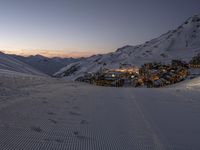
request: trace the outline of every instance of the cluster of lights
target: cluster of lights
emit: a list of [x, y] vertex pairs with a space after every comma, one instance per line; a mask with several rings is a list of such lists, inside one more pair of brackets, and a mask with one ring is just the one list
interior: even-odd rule
[[[135, 73], [139, 74], [139, 68], [135, 68], [137, 67], [133, 68], [127, 68], [119, 69], [109, 70], [112, 72], [116, 72], [127, 73], [131, 74]], [[111, 78], [115, 78], [116, 76], [117, 75], [113, 73], [111, 76], [113, 77]], [[131, 78], [134, 78], [136, 76], [132, 75]]]
[[118, 69], [112, 70], [116, 72], [120, 72], [127, 73], [125, 72], [130, 73], [139, 73], [139, 69], [137, 68], [125, 68], [121, 69]]

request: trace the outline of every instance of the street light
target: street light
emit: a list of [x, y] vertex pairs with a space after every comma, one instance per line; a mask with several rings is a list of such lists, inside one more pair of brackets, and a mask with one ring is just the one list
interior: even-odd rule
[[115, 74], [112, 74], [113, 79], [115, 76]]

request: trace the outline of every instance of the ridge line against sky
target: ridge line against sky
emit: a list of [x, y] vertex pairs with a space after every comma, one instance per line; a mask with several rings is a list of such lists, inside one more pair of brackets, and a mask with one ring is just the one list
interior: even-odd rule
[[7, 53], [12, 53], [20, 55], [32, 55], [39, 54], [50, 57], [58, 56], [61, 57], [75, 57], [88, 56], [94, 54], [101, 54], [115, 51], [116, 49], [125, 45], [138, 45], [161, 35], [169, 30], [175, 29], [188, 18], [196, 14], [199, 14], [200, 1], [196, 0], [150, 0], [100, 0], [55, 0], [7, 0], [1, 0], [0, 5], [0, 19], [1, 23], [0, 32], [0, 50], [1, 50]]
[[11, 54], [23, 56], [28, 57], [26, 56], [36, 55], [40, 55], [51, 58], [54, 57], [68, 58], [72, 57], [73, 58], [88, 57], [93, 55], [100, 54], [97, 52], [95, 53], [88, 50], [87, 51], [85, 50], [86, 51], [67, 50], [67, 52], [64, 50], [46, 50], [42, 49], [44, 50], [39, 49], [35, 50], [28, 49], [28, 50], [23, 49], [17, 50], [7, 50], [3, 49], [5, 50], [0, 50], [0, 52], [2, 52], [6, 54]]

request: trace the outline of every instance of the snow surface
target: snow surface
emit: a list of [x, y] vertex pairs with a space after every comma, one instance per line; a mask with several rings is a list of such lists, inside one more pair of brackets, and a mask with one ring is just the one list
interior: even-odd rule
[[25, 87], [31, 85], [31, 86], [39, 84], [42, 84], [48, 82], [53, 81], [52, 78], [44, 76], [38, 75], [40, 76], [36, 75], [33, 75], [25, 73], [21, 73], [13, 71], [6, 70], [2, 69], [0, 69], [0, 87], [16, 88], [21, 87]]
[[182, 59], [188, 61], [194, 56], [198, 53], [200, 53], [200, 15], [196, 15], [188, 19], [180, 26], [176, 30], [172, 30], [164, 34], [159, 37], [140, 45], [134, 46], [125, 46], [119, 49], [114, 52], [102, 55], [97, 55], [84, 59], [80, 61], [67, 66], [63, 68], [54, 75], [57, 76], [63, 77], [66, 71], [69, 70], [72, 66], [77, 65], [75, 66], [79, 69], [70, 76], [64, 78], [72, 80], [84, 75], [87, 72], [95, 72], [102, 68], [118, 68], [124, 65], [132, 65], [139, 66], [145, 63], [152, 62], [164, 62], [168, 63], [173, 59]]
[[[200, 149], [200, 98], [200, 89], [192, 88], [189, 89], [183, 86], [172, 88], [151, 89], [137, 88], [123, 88], [101, 87], [85, 84], [73, 82], [66, 82], [61, 79], [55, 79], [29, 75], [19, 73], [4, 71], [0, 71], [0, 149], [14, 149], [18, 150], [25, 149], [40, 149], [47, 150], [52, 149], [75, 150], [196, 150]], [[185, 84], [195, 84], [200, 81], [196, 79]]]
[[184, 82], [182, 82], [176, 85], [176, 87], [180, 87], [178, 88], [183, 87], [181, 88], [195, 89], [200, 89], [200, 77], [196, 77], [198, 78], [195, 78], [191, 80], [188, 81], [188, 80]]
[[53, 75], [56, 72], [63, 67], [68, 65], [69, 64], [77, 61], [81, 59], [67, 58], [62, 58], [56, 57], [50, 58], [39, 55], [32, 56], [26, 57], [15, 55], [11, 55], [15, 58], [31, 66], [36, 69], [49, 75]]
[[[38, 149], [47, 150], [52, 149], [75, 150], [199, 150], [200, 148], [200, 78], [196, 78], [192, 80], [188, 80], [170, 87], [157, 89], [133, 88], [119, 88], [95, 86], [76, 82], [68, 82], [63, 79], [56, 79], [43, 76], [35, 70], [10, 56], [0, 53], [0, 60], [0, 149], [4, 150], [11, 149], [21, 150], [22, 149]], [[75, 71], [69, 78], [73, 80], [77, 77], [82, 75], [86, 72], [96, 71], [103, 66], [114, 68], [118, 67], [123, 64], [139, 65], [149, 61], [169, 61], [174, 58], [180, 58], [188, 60], [199, 51], [200, 44], [199, 39], [199, 16], [195, 16], [190, 18], [175, 31], [170, 31], [156, 39], [139, 46], [128, 46], [118, 49], [116, 52], [104, 55], [97, 55], [72, 64], [60, 70], [56, 75], [61, 76], [69, 69], [75, 65]]]
[[46, 76], [45, 74], [39, 71], [24, 63], [16, 59], [11, 56], [8, 55], [1, 52], [0, 53], [0, 69], [11, 70], [9, 71], [14, 71], [22, 73], [30, 74], [35, 75]]

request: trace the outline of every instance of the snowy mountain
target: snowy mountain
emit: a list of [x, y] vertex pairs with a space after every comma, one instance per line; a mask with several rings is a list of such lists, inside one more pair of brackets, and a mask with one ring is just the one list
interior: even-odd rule
[[45, 74], [39, 71], [24, 63], [20, 61], [9, 55], [5, 54], [1, 52], [0, 53], [0, 69], [1, 69], [0, 71], [5, 70], [13, 71], [21, 73], [29, 74], [34, 75], [46, 76]]
[[79, 60], [80, 59], [68, 58], [60, 58], [58, 57], [50, 58], [39, 55], [32, 56], [26, 57], [14, 55], [12, 56], [19, 60], [31, 66], [36, 69], [49, 75], [53, 75], [56, 72], [63, 67], [68, 65], [69, 64]]
[[153, 61], [168, 62], [174, 59], [182, 59], [188, 61], [195, 55], [200, 52], [200, 15], [196, 15], [188, 19], [176, 29], [167, 32], [159, 37], [146, 42], [143, 44], [135, 46], [125, 46], [116, 50], [116, 51], [111, 53], [100, 55], [95, 55], [85, 59], [78, 62], [73, 63], [63, 68], [58, 72], [53, 75], [60, 77], [64, 77], [64, 76], [68, 79], [74, 80], [78, 77], [82, 76], [87, 72], [95, 72], [102, 68], [118, 68], [122, 66], [131, 65], [135, 65], [139, 66], [147, 62], [155, 62]]

